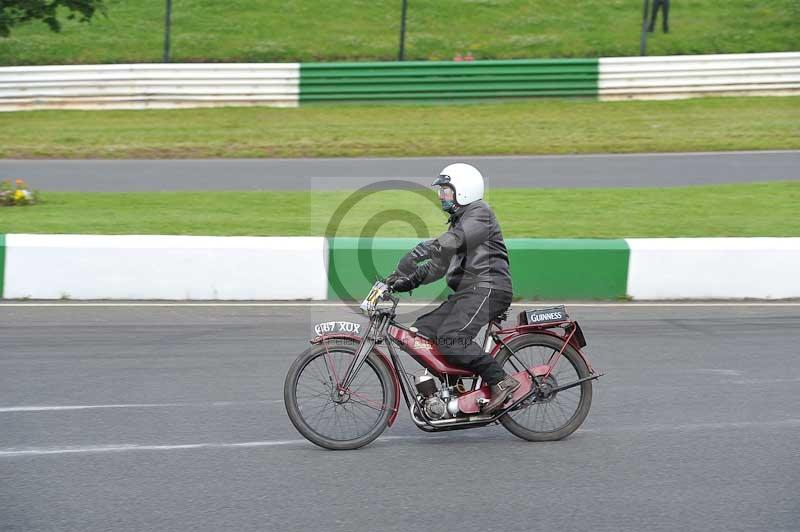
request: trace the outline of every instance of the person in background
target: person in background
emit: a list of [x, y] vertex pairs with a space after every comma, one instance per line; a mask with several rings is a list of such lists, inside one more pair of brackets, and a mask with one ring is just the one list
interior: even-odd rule
[[668, 18], [669, 16], [669, 0], [653, 0], [653, 7], [650, 21], [648, 29], [648, 32], [653, 32], [658, 12], [660, 8], [662, 12], [662, 26], [664, 34], [669, 32]]

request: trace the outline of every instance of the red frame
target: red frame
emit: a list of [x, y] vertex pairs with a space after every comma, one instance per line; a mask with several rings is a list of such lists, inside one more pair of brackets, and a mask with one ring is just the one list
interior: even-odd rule
[[393, 324], [387, 328], [387, 335], [391, 336], [403, 346], [403, 350], [434, 375], [441, 376], [445, 374], [456, 377], [470, 377], [474, 375], [471, 371], [449, 364], [445, 356], [441, 354], [436, 345], [430, 342], [430, 339]]
[[[475, 375], [470, 371], [450, 364], [445, 356], [440, 353], [435, 344], [430, 343], [430, 339], [392, 322], [385, 333], [399, 342], [410, 356], [436, 376], [471, 377]], [[595, 371], [582, 351], [575, 337], [578, 325], [572, 320], [565, 321], [546, 324], [520, 325], [503, 329], [497, 321], [490, 322], [484, 338], [484, 346], [489, 335], [494, 331], [504, 343], [528, 333], [544, 334], [558, 339], [563, 345], [550, 366], [536, 366], [535, 374], [547, 378], [567, 345], [571, 345], [585, 361], [591, 374]], [[399, 403], [402, 392], [397, 371], [387, 355], [374, 346], [373, 352], [390, 370], [395, 390], [395, 398], [388, 424], [390, 426], [395, 422], [399, 409]], [[328, 353], [327, 341], [335, 340], [348, 340], [361, 344], [362, 336], [345, 333], [331, 333], [319, 336], [311, 340], [311, 344], [323, 344]], [[497, 343], [489, 354], [495, 358], [503, 347], [503, 343]], [[558, 334], [552, 329], [562, 329], [565, 334]], [[472, 393], [480, 393], [482, 389], [478, 389]], [[571, 325], [571, 330], [567, 332]]]
[[[531, 333], [544, 334], [555, 338], [565, 343], [558, 355], [561, 355], [567, 344], [571, 345], [577, 352], [585, 362], [591, 374], [595, 373], [588, 359], [582, 351], [575, 336], [577, 329], [577, 323], [573, 320], [564, 320], [566, 321], [543, 325], [531, 324], [533, 325], [518, 325], [514, 327], [504, 329], [500, 327], [494, 322], [490, 323], [489, 327], [494, 326], [499, 329], [498, 333], [503, 341], [507, 343], [515, 338], [524, 334]], [[502, 346], [502, 344], [497, 344], [490, 354], [495, 358]], [[566, 332], [562, 336], [552, 331], [553, 328], [560, 328]], [[567, 334], [565, 327], [574, 326], [571, 332]]]
[[[430, 339], [395, 324], [391, 324], [386, 333], [403, 345], [406, 352], [433, 374], [440, 377], [444, 375], [459, 377], [471, 377], [474, 373], [459, 367], [451, 365], [439, 351], [435, 345], [430, 343]], [[584, 360], [591, 373], [595, 373], [587, 358], [583, 353], [575, 338], [576, 326], [568, 333], [560, 335], [551, 330], [555, 328], [565, 329], [574, 324], [573, 319], [542, 325], [519, 325], [505, 329], [501, 328], [498, 322], [490, 322], [484, 341], [492, 332], [493, 327], [503, 342], [507, 343], [515, 338], [528, 333], [544, 334], [556, 338], [565, 344], [557, 355], [551, 366], [555, 365], [568, 344], [574, 348]], [[489, 354], [495, 358], [503, 347], [502, 343], [497, 343]]]

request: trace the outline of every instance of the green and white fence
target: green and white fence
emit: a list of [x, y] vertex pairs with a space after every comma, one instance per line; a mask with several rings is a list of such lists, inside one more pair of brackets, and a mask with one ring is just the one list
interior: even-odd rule
[[603, 58], [599, 60], [598, 96], [604, 100], [635, 99], [673, 99], [715, 95], [719, 96], [738, 95], [785, 95], [800, 94], [800, 53], [776, 53], [614, 58]]
[[598, 84], [598, 61], [594, 59], [566, 59], [562, 60], [526, 60], [451, 62], [432, 61], [364, 63], [320, 63], [300, 64], [300, 102], [407, 100], [462, 100], [495, 98], [596, 96]]
[[[216, 237], [63, 235], [11, 235], [0, 235], [0, 297], [7, 299], [138, 299], [193, 300], [347, 300], [363, 298], [377, 275], [386, 275], [418, 239], [372, 239], [305, 237]], [[594, 300], [725, 299], [736, 298], [779, 299], [800, 297], [800, 238], [678, 238], [674, 239], [566, 239], [507, 239], [516, 298], [528, 300]], [[414, 291], [412, 300], [442, 298], [448, 291], [442, 280]]]
[[280, 107], [297, 106], [299, 87], [299, 63], [281, 64], [134, 64], [18, 67], [0, 67], [0, 110], [75, 109], [124, 109], [177, 108], [262, 105]]
[[548, 97], [584, 97], [606, 99], [661, 99], [716, 95], [777, 95], [800, 94], [800, 52], [619, 58], [514, 60], [457, 62], [443, 61], [336, 63], [151, 64], [17, 67], [0, 67], [0, 110], [69, 108], [80, 109], [130, 109], [253, 105], [294, 106], [318, 102], [445, 101]]

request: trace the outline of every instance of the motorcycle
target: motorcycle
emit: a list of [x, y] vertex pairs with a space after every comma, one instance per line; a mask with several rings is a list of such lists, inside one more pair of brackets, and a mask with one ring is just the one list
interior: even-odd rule
[[[583, 423], [591, 407], [593, 381], [603, 375], [594, 371], [582, 349], [587, 345], [581, 326], [569, 317], [564, 306], [521, 311], [516, 327], [503, 328], [501, 323], [508, 318], [507, 312], [491, 320], [484, 335], [483, 350], [495, 358], [506, 371], [522, 383], [505, 404], [490, 414], [481, 411], [490, 398], [489, 387], [469, 371], [453, 365], [439, 352], [435, 340], [395, 321], [398, 299], [384, 280], [378, 280], [359, 307], [370, 320], [363, 335], [359, 335], [361, 325], [349, 322], [329, 322], [317, 325], [311, 347], [294, 361], [285, 379], [284, 400], [287, 413], [295, 428], [309, 441], [326, 449], [339, 450], [357, 449], [373, 441], [397, 419], [402, 395], [414, 424], [426, 433], [476, 428], [499, 423], [513, 434], [527, 441], [556, 441], [569, 436]], [[423, 367], [424, 373], [418, 377], [406, 371], [397, 350], [402, 350]], [[379, 346], [386, 347], [388, 355]]]

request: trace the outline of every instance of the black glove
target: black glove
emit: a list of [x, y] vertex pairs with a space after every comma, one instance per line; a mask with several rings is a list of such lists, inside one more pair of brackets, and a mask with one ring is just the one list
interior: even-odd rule
[[416, 288], [416, 284], [409, 278], [405, 276], [401, 276], [396, 279], [391, 285], [393, 291], [398, 292], [407, 292], [411, 291]]
[[393, 271], [392, 273], [387, 276], [384, 280], [385, 284], [387, 284], [390, 288], [396, 280], [403, 276], [402, 274], [396, 271]]

